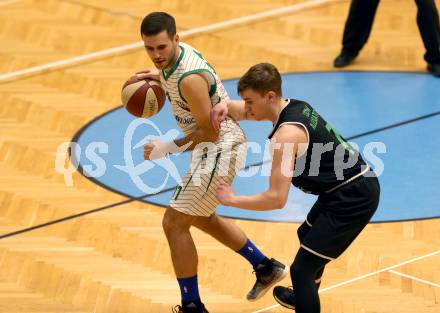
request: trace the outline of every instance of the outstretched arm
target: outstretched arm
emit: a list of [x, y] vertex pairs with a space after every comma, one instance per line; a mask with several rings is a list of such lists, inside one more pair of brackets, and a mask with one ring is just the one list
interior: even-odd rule
[[226, 100], [227, 105], [228, 109], [229, 115], [230, 116], [236, 121], [249, 119], [248, 116], [245, 106], [245, 102], [242, 100]]
[[253, 120], [253, 117], [246, 108], [244, 100], [223, 100], [213, 107], [211, 111], [211, 122], [215, 130], [218, 132], [220, 128], [220, 124], [226, 119], [226, 116], [230, 116], [233, 119], [237, 121], [244, 120]]

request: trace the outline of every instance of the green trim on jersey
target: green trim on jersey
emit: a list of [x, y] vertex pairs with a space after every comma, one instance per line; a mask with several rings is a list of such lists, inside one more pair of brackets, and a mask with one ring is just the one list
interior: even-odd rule
[[346, 141], [343, 138], [338, 131], [334, 128], [328, 123], [325, 126], [328, 132], [332, 133], [336, 138], [340, 144], [344, 147], [345, 150], [349, 151], [349, 153], [354, 154], [354, 150], [352, 146]]
[[211, 173], [210, 179], [208, 185], [206, 189], [207, 192], [208, 190], [210, 185], [211, 185], [215, 172], [217, 168], [218, 162], [220, 158], [221, 154], [221, 152], [218, 152], [216, 157], [215, 164], [215, 165]]
[[213, 73], [207, 69], [195, 69], [197, 70], [193, 70], [183, 73], [185, 74], [182, 74], [178, 81], [178, 89], [179, 95], [184, 102], [187, 103], [181, 92], [180, 86], [180, 82], [186, 77], [192, 74], [202, 73], [205, 72], [209, 73], [212, 77], [215, 83], [210, 87], [209, 94], [210, 98], [214, 95], [217, 89], [217, 85], [215, 77]]
[[207, 65], [211, 68], [214, 73], [217, 74], [215, 70], [207, 60], [203, 57], [201, 53], [195, 50], [194, 49], [194, 53], [200, 57], [201, 59], [205, 61]]
[[182, 188], [184, 189], [180, 189], [176, 196], [174, 200], [178, 200], [177, 199], [179, 195], [182, 190], [185, 191], [187, 187], [191, 181], [194, 174], [197, 170], [201, 164], [204, 159], [205, 159], [204, 155], [202, 155], [202, 156], [192, 173], [188, 181], [184, 187]]
[[196, 55], [197, 55], [202, 59], [206, 61], [203, 57], [201, 53], [200, 52], [195, 50], [194, 48], [193, 51]]
[[179, 185], [178, 185], [175, 190], [172, 197], [175, 198], [172, 200], [177, 200], [177, 199], [179, 196], [182, 190], [182, 187]]
[[181, 48], [180, 53], [178, 58], [168, 73], [165, 73], [163, 69], [162, 72], [162, 73], [165, 80], [167, 81], [168, 79], [174, 72], [177, 68], [184, 55], [185, 51], [184, 47], [180, 45], [179, 44], [180, 50]]

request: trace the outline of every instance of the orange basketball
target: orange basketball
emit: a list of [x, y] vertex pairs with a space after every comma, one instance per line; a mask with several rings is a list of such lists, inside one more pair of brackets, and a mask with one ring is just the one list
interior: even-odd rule
[[160, 84], [160, 82], [149, 79], [140, 79], [137, 75], [133, 75], [130, 79], [126, 81], [122, 88], [121, 97], [122, 103], [129, 113], [137, 117], [148, 118], [158, 113], [163, 107], [165, 100], [165, 93]]

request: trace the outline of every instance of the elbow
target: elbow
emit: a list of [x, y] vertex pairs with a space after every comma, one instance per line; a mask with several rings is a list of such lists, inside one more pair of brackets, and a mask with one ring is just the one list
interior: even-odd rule
[[277, 196], [272, 203], [273, 203], [273, 209], [279, 210], [284, 208], [286, 204], [288, 198], [277, 195]]
[[219, 133], [215, 132], [212, 128], [212, 130], [208, 130], [205, 132], [205, 136], [204, 136], [206, 141], [211, 142], [215, 142], [217, 141], [219, 137]]
[[216, 142], [219, 138], [220, 136], [218, 135], [220, 134], [214, 131], [211, 135], [211, 138], [212, 142]]
[[284, 208], [285, 204], [285, 202], [281, 201], [277, 200], [279, 201], [274, 202], [273, 207], [274, 210], [280, 210]]

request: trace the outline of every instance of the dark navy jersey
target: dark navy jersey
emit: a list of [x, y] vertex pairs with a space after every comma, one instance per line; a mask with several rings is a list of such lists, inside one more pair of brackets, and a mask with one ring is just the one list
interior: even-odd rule
[[281, 112], [269, 137], [270, 140], [282, 124], [293, 124], [302, 125], [307, 132], [308, 138], [308, 143], [307, 150], [302, 155], [298, 155], [295, 164], [295, 171], [292, 180], [292, 184], [302, 190], [308, 193], [321, 194], [334, 188], [360, 173], [367, 168], [366, 164], [363, 160], [359, 152], [352, 147], [347, 141], [306, 102], [292, 99], [290, 99], [288, 104]]

